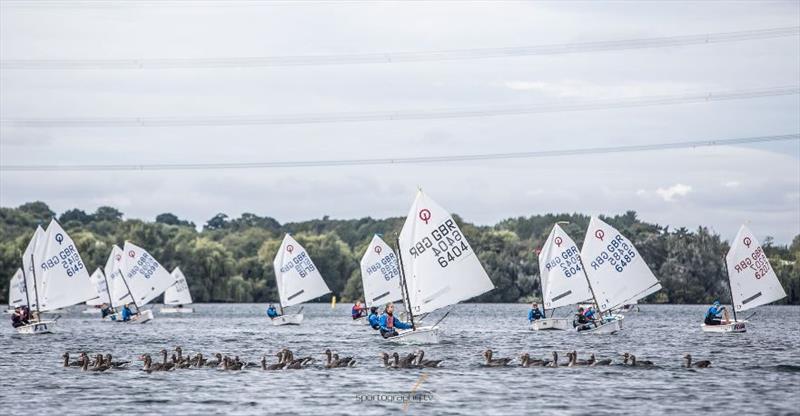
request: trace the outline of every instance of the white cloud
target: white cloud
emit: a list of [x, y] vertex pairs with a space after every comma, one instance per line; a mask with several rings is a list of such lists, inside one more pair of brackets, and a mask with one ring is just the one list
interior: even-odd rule
[[691, 186], [678, 183], [667, 188], [658, 188], [656, 192], [664, 201], [669, 202], [674, 201], [676, 197], [684, 197], [689, 194], [692, 190]]

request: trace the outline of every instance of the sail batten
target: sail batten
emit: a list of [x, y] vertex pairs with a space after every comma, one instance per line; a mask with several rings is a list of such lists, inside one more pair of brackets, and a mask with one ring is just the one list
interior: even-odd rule
[[397, 256], [387, 243], [376, 234], [368, 246], [360, 264], [366, 306], [371, 307], [383, 303], [400, 301], [403, 297], [400, 282], [400, 271]]
[[743, 225], [738, 232], [725, 259], [731, 286], [733, 305], [736, 311], [743, 311], [763, 305], [771, 303], [784, 298], [786, 294], [775, 273], [762, 247], [757, 239], [749, 229]]
[[290, 234], [286, 234], [278, 251], [275, 256], [273, 264], [281, 307], [287, 307], [299, 304], [327, 294], [331, 292], [317, 268], [306, 251]]
[[596, 217], [592, 217], [585, 238], [581, 253], [584, 267], [600, 311], [612, 310], [625, 304], [634, 302], [658, 291], [661, 287], [657, 279], [630, 240], [625, 237], [617, 230]]
[[421, 191], [419, 191], [406, 219], [399, 237], [399, 245], [402, 252], [404, 276], [408, 287], [408, 302], [413, 314], [426, 313], [470, 299], [492, 290], [494, 286], [475, 253], [451, 214]]

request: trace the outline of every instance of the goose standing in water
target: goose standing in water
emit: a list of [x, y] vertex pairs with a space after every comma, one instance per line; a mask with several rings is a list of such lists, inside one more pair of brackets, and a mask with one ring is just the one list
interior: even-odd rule
[[684, 367], [689, 368], [695, 367], [698, 368], [706, 368], [711, 366], [711, 361], [707, 360], [703, 360], [694, 362], [692, 360], [692, 356], [688, 353], [686, 353], [683, 358], [684, 360]]
[[424, 355], [424, 351], [421, 349], [417, 351], [417, 359], [416, 363], [418, 366], [432, 368], [436, 368], [441, 367], [442, 360], [423, 360]]
[[613, 360], [609, 359], [597, 360], [594, 353], [592, 353], [589, 360], [588, 361], [588, 365], [591, 366], [606, 366], [611, 364]]
[[493, 352], [490, 348], [483, 352], [484, 359], [485, 357], [485, 362], [484, 366], [491, 367], [496, 367], [507, 366], [514, 358], [501, 358], [493, 359]]

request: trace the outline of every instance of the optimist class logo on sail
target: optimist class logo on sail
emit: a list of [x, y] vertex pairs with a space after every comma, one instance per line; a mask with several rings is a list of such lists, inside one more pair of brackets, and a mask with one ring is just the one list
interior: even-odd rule
[[[310, 273], [316, 270], [316, 269], [310, 258], [304, 250], [300, 253], [292, 258], [281, 267], [280, 272], [285, 273], [294, 269], [300, 278], [304, 278]], [[286, 246], [286, 251], [291, 255], [294, 250], [294, 246], [290, 244]]]
[[[622, 273], [627, 265], [631, 264], [634, 258], [636, 258], [636, 254], [624, 240], [621, 234], [617, 234], [610, 241], [605, 248], [590, 264], [595, 271], [605, 264], [612, 266], [617, 272]], [[601, 241], [604, 241], [605, 233], [601, 228], [595, 231], [594, 236]]]
[[[430, 255], [434, 257], [437, 262], [442, 268], [446, 268], [451, 264], [469, 256], [472, 251], [471, 247], [466, 241], [461, 231], [452, 218], [446, 218], [442, 223], [433, 226], [433, 230], [423, 237], [415, 242], [409, 250], [409, 254], [415, 259], [425, 255]], [[424, 208], [418, 212], [418, 218], [423, 222], [425, 228], [430, 228], [431, 223], [435, 223], [430, 209]]]

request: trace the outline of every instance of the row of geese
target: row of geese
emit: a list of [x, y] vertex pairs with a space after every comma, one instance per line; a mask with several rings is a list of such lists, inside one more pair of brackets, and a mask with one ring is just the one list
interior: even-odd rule
[[[198, 353], [193, 356], [183, 354], [182, 348], [178, 345], [168, 360], [169, 352], [165, 349], [160, 350], [161, 362], [154, 362], [150, 354], [143, 354], [138, 359], [143, 362], [142, 370], [147, 372], [194, 368], [213, 368], [236, 371], [248, 368], [260, 368], [266, 371], [272, 371], [288, 369], [302, 369], [313, 365], [316, 361], [312, 356], [295, 357], [293, 352], [286, 348], [279, 350], [275, 355], [278, 361], [268, 364], [266, 355], [261, 357], [260, 363], [242, 361], [238, 356], [232, 357], [218, 353], [213, 354], [214, 359], [206, 359], [202, 353]], [[559, 355], [557, 351], [552, 351], [552, 359], [537, 359], [526, 353], [520, 355], [519, 367], [546, 367], [605, 366], [612, 365], [612, 359], [597, 359], [593, 352], [587, 360], [579, 359], [576, 350], [566, 352], [567, 363], [559, 362]], [[131, 365], [131, 361], [113, 361], [111, 354], [96, 354], [92, 360], [86, 352], [81, 352], [77, 360], [70, 362], [70, 354], [66, 351], [62, 356], [64, 367], [75, 367], [87, 371], [105, 371], [113, 369], [126, 369]], [[425, 359], [425, 352], [420, 349], [414, 352], [403, 355], [397, 352], [391, 354], [384, 352], [380, 354], [383, 366], [387, 368], [440, 368], [445, 360], [435, 360]], [[341, 357], [327, 348], [323, 353], [326, 358], [323, 368], [338, 368], [355, 367], [357, 360], [351, 356]], [[487, 349], [483, 354], [485, 367], [504, 367], [512, 365], [514, 358], [495, 358], [492, 349]], [[625, 351], [621, 365], [625, 366], [644, 367], [655, 367], [655, 363], [648, 360], [638, 360], [634, 354]], [[688, 353], [683, 356], [683, 368], [706, 368], [712, 364], [709, 360], [693, 361], [692, 356]]]
[[[554, 367], [565, 366], [569, 367], [582, 366], [607, 366], [612, 364], [612, 359], [604, 359], [598, 360], [593, 352], [587, 360], [578, 359], [577, 351], [573, 350], [566, 353], [567, 358], [567, 362], [563, 364], [559, 362], [559, 356], [557, 351], [552, 351], [552, 360], [544, 359], [537, 359], [531, 358], [530, 354], [525, 353], [520, 356], [520, 367]], [[487, 349], [483, 354], [485, 361], [484, 365], [490, 367], [502, 367], [511, 365], [513, 358], [494, 358], [492, 349]], [[622, 365], [626, 366], [643, 367], [656, 367], [655, 363], [648, 360], [637, 360], [636, 355], [626, 352], [622, 354], [623, 360]], [[683, 367], [690, 368], [706, 368], [711, 366], [711, 361], [705, 360], [693, 361], [691, 354], [686, 353], [683, 357]]]

